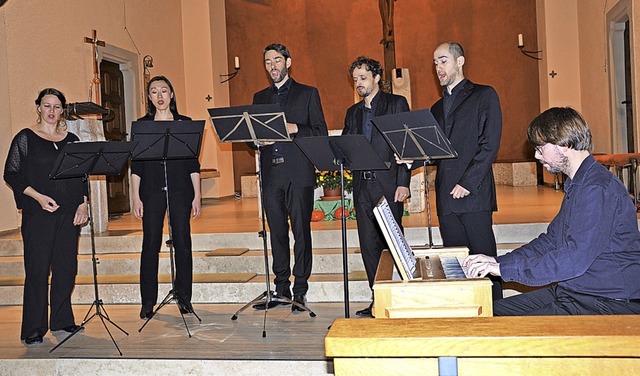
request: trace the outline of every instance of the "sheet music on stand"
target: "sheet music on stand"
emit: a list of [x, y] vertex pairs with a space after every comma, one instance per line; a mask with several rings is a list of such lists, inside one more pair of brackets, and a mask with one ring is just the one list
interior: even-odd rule
[[403, 280], [410, 280], [415, 279], [417, 262], [414, 254], [393, 215], [386, 198], [383, 196], [375, 207], [373, 211], [389, 247], [400, 275]]
[[387, 142], [394, 152], [400, 159], [415, 160], [431, 160], [451, 158], [457, 157], [457, 153], [454, 149], [430, 111], [427, 109], [418, 110], [374, 117], [372, 121], [382, 134]]

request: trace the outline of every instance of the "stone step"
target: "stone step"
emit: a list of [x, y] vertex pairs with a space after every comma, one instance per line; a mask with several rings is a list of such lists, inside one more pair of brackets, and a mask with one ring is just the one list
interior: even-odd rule
[[[264, 250], [251, 250], [244, 248], [221, 248], [206, 252], [201, 251], [193, 253], [193, 274], [220, 273], [246, 273], [261, 274], [265, 273]], [[139, 271], [140, 253], [117, 253], [115, 254], [98, 254], [97, 259], [97, 272], [98, 276], [119, 275], [137, 275]], [[340, 274], [343, 270], [343, 260], [342, 249], [335, 248], [315, 249], [313, 253], [313, 273], [320, 274]], [[23, 257], [19, 256], [0, 257], [0, 276], [9, 277], [19, 277], [24, 275]], [[348, 271], [363, 271], [364, 267], [358, 248], [347, 248]], [[81, 254], [78, 258], [78, 276], [93, 276], [92, 259], [91, 255]], [[169, 253], [164, 250], [160, 253], [159, 274], [170, 274], [170, 264]], [[515, 248], [519, 244], [498, 244], [499, 254], [503, 254]], [[268, 265], [272, 264], [270, 251]]]
[[[220, 248], [237, 248], [262, 249], [263, 245], [262, 238], [258, 237], [257, 232], [244, 232], [246, 233], [192, 234], [193, 251], [208, 251]], [[109, 236], [94, 236], [96, 254], [129, 253], [140, 253], [142, 238], [140, 231], [111, 231]], [[537, 236], [546, 229], [547, 223], [535, 223], [531, 224], [515, 224], [493, 225], [497, 243], [527, 243]], [[340, 230], [321, 230], [312, 232], [314, 249], [333, 248], [342, 248], [342, 238]], [[18, 256], [22, 254], [23, 248], [20, 235], [4, 237], [0, 239], [0, 256]], [[428, 229], [425, 227], [405, 228], [405, 237], [410, 245], [424, 245], [429, 243]], [[79, 254], [91, 254], [91, 236], [83, 235], [80, 239]], [[358, 235], [355, 229], [347, 230], [347, 247], [358, 247]], [[442, 244], [438, 228], [434, 227], [432, 231], [432, 242], [436, 245]], [[290, 237], [293, 246], [293, 236]]]
[[[266, 290], [263, 250], [220, 249], [210, 253], [218, 256], [207, 256], [207, 252], [194, 252], [194, 270], [193, 303], [247, 303]], [[99, 256], [98, 275], [99, 298], [106, 304], [135, 304], [140, 302], [138, 281], [139, 254], [107, 254]], [[342, 249], [319, 249], [314, 252], [314, 268], [310, 281], [310, 289], [307, 297], [309, 302], [339, 302], [344, 300], [344, 287], [342, 271]], [[18, 305], [22, 303], [23, 287], [23, 268], [21, 256], [0, 257], [0, 305]], [[349, 273], [349, 300], [356, 302], [365, 302], [371, 300], [371, 294], [362, 265], [361, 256], [352, 247], [348, 251]], [[74, 304], [90, 304], [96, 299], [93, 284], [92, 262], [90, 255], [79, 255], [79, 272], [75, 290], [72, 297]], [[171, 289], [168, 254], [162, 252], [159, 280], [159, 288], [160, 298]], [[519, 244], [499, 244], [499, 254], [503, 254], [515, 248]]]
[[294, 359], [285, 361], [275, 360], [255, 360], [247, 359], [237, 360], [225, 359], [221, 360], [209, 359], [147, 359], [113, 358], [108, 359], [98, 358], [91, 358], [56, 357], [47, 359], [3, 359], [0, 363], [0, 375], [19, 375], [27, 373], [35, 375], [142, 375], [152, 374], [159, 375], [209, 375], [213, 374], [222, 375], [292, 375], [299, 374], [319, 376], [334, 376], [332, 360], [306, 360]]
[[[267, 289], [265, 275], [260, 275], [248, 273], [213, 273], [209, 275], [194, 275], [192, 303], [248, 303], [261, 294]], [[105, 304], [140, 304], [140, 294], [137, 276], [131, 275], [99, 277], [98, 287], [99, 298]], [[342, 274], [313, 274], [309, 280], [310, 288], [307, 296], [308, 302], [339, 302], [344, 300], [344, 286]], [[10, 278], [4, 277], [0, 282], [0, 305], [22, 305], [23, 289], [21, 278]], [[364, 272], [352, 272], [349, 277], [349, 293], [350, 301], [359, 302], [365, 302], [371, 300], [371, 293]], [[95, 292], [92, 276], [83, 276], [78, 279], [72, 298], [73, 304], [90, 304], [95, 301]], [[160, 280], [165, 282], [159, 283], [159, 302], [171, 290], [170, 275], [161, 275]]]

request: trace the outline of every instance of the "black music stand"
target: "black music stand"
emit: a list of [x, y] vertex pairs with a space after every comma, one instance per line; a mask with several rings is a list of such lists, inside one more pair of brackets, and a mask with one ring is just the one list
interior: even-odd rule
[[[129, 334], [110, 319], [99, 296], [97, 277], [97, 260], [96, 256], [90, 181], [89, 175], [120, 175], [136, 144], [131, 142], [100, 142], [80, 142], [65, 144], [50, 174], [50, 179], [58, 179], [82, 177], [87, 186], [88, 191], [87, 196], [90, 231], [92, 258], [94, 292], [95, 298], [79, 327], [49, 351], [51, 353], [73, 336], [83, 329], [85, 324], [95, 317], [99, 317], [120, 355], [123, 355], [105, 322], [106, 320], [125, 334]], [[89, 315], [95, 306], [96, 311], [90, 316]]]
[[191, 307], [187, 313], [193, 313], [200, 323], [202, 321], [193, 308], [179, 297], [175, 290], [175, 271], [172, 229], [170, 217], [170, 205], [167, 168], [167, 160], [188, 159], [196, 159], [199, 155], [202, 140], [205, 121], [184, 121], [133, 121], [132, 126], [132, 141], [138, 141], [137, 145], [133, 152], [132, 161], [162, 161], [164, 172], [164, 188], [166, 200], [168, 232], [169, 239], [165, 242], [169, 248], [171, 279], [171, 289], [162, 301], [145, 321], [138, 331], [140, 332], [162, 307], [172, 302], [176, 303], [189, 337], [192, 337], [181, 307]]
[[[261, 142], [290, 141], [285, 114], [278, 104], [263, 104], [261, 105], [240, 106], [224, 108], [213, 108], [208, 110], [210, 115], [212, 124], [215, 132], [221, 142], [251, 142], [258, 147], [259, 166], [261, 166], [261, 153], [262, 149]], [[262, 229], [257, 235], [262, 238], [265, 269], [266, 290], [261, 294], [235, 312], [230, 320], [236, 320], [241, 312], [254, 304], [265, 304], [265, 324], [269, 303], [272, 301], [290, 303], [308, 312], [311, 317], [316, 317], [315, 313], [306, 306], [301, 305], [289, 298], [279, 295], [271, 289], [268, 256], [268, 248], [266, 232], [263, 187], [263, 177], [260, 167], [258, 171]], [[264, 323], [262, 337], [266, 337], [266, 326]]]
[[456, 158], [457, 154], [430, 111], [426, 109], [375, 117], [371, 120], [382, 134], [387, 142], [399, 159], [406, 160], [423, 160], [425, 188], [425, 197], [427, 209], [428, 233], [429, 248], [433, 247], [431, 216], [428, 181], [427, 166], [432, 160], [452, 158]]
[[[383, 170], [391, 168], [389, 162], [384, 162], [373, 148], [364, 135], [356, 135], [328, 136], [298, 138], [294, 141], [319, 171], [333, 171], [340, 170], [341, 180], [341, 208], [345, 208], [345, 194], [344, 173], [345, 167], [351, 171], [370, 170]], [[344, 213], [341, 217], [344, 295], [345, 313], [345, 318], [349, 318], [348, 262], [347, 257], [347, 246], [346, 217]]]

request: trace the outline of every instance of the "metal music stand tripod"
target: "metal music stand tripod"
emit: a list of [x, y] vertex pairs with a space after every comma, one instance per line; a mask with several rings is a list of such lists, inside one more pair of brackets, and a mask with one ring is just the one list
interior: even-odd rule
[[[175, 272], [173, 240], [170, 211], [170, 196], [167, 169], [168, 160], [189, 159], [198, 159], [202, 140], [205, 121], [184, 121], [133, 121], [132, 126], [132, 141], [138, 141], [137, 145], [133, 152], [132, 161], [162, 161], [164, 173], [164, 187], [166, 202], [168, 233], [169, 239], [165, 242], [169, 247], [169, 251], [171, 278], [171, 289], [162, 301], [145, 321], [138, 331], [142, 330], [161, 308], [174, 301], [178, 307], [189, 337], [192, 337], [181, 307], [187, 307], [189, 302], [184, 302], [177, 293], [175, 289]], [[201, 322], [200, 318], [191, 306], [190, 312]]]
[[[352, 135], [309, 137], [296, 139], [295, 142], [319, 171], [340, 171], [341, 181], [341, 208], [345, 208], [345, 195], [344, 172], [345, 168], [352, 171], [373, 170], [388, 170], [390, 166], [389, 162], [384, 162], [373, 148], [364, 135]], [[345, 312], [345, 318], [349, 318], [348, 262], [347, 255], [347, 244], [346, 217], [343, 212], [341, 218], [344, 298]]]
[[[273, 142], [292, 141], [289, 137], [285, 115], [280, 106], [276, 104], [241, 106], [222, 108], [213, 108], [208, 110], [216, 134], [221, 142], [243, 142], [258, 145], [262, 142]], [[265, 303], [265, 323], [268, 306], [271, 301], [290, 303], [308, 312], [311, 317], [316, 317], [315, 313], [308, 308], [286, 297], [279, 295], [271, 289], [267, 245], [263, 188], [263, 178], [261, 168], [258, 169], [262, 230], [257, 234], [263, 241], [264, 262], [265, 266], [266, 291], [247, 303], [234, 314], [231, 319], [236, 320], [241, 312], [254, 304]], [[261, 167], [261, 156], [262, 146], [258, 146], [258, 162]], [[266, 337], [266, 331], [263, 324], [263, 337]]]
[[[95, 246], [94, 228], [90, 181], [89, 175], [120, 175], [125, 165], [131, 156], [135, 143], [129, 142], [79, 142], [66, 144], [63, 148], [50, 175], [50, 179], [58, 179], [82, 177], [88, 188], [87, 198], [90, 230], [94, 289], [95, 298], [79, 327], [48, 352], [51, 353], [77, 333], [94, 317], [99, 317], [103, 325], [121, 356], [123, 355], [105, 322], [105, 320], [127, 335], [129, 334], [110, 319], [99, 296], [97, 277], [97, 262]], [[89, 315], [95, 306], [95, 311], [90, 317]]]
[[399, 159], [406, 160], [423, 161], [428, 228], [428, 248], [433, 248], [432, 228], [427, 167], [433, 160], [452, 158], [456, 158], [458, 155], [436, 121], [431, 112], [427, 109], [413, 111], [375, 117], [371, 121], [376, 126]]

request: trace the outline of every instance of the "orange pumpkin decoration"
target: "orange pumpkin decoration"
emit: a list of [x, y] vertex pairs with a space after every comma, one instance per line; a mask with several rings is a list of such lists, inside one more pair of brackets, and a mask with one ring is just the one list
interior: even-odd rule
[[312, 222], [321, 221], [325, 216], [324, 212], [320, 210], [313, 210], [312, 213], [311, 220]]
[[337, 209], [336, 209], [334, 213], [334, 217], [337, 219], [342, 219], [343, 215], [347, 218], [349, 217], [349, 211], [347, 208], [343, 208], [341, 207]]

